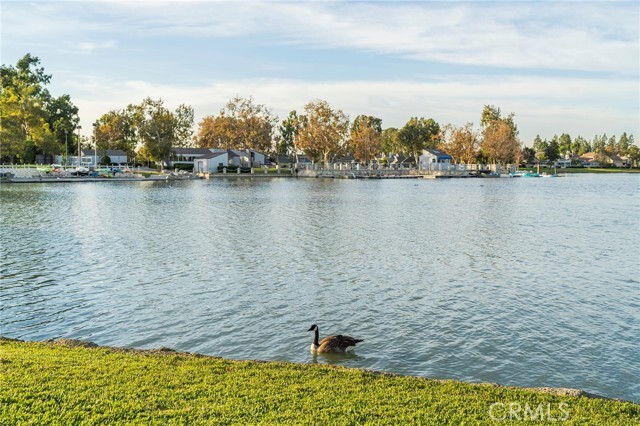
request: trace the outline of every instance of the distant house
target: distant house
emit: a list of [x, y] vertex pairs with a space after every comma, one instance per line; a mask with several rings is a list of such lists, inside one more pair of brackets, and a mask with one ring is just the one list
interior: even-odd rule
[[227, 150], [228, 156], [228, 164], [232, 166], [245, 167], [249, 167], [249, 158], [246, 152], [241, 150]]
[[216, 173], [219, 166], [226, 167], [229, 165], [229, 154], [227, 151], [223, 151], [213, 152], [209, 151], [209, 154], [204, 155], [200, 156], [194, 160], [194, 173]]
[[89, 162], [91, 166], [99, 164], [105, 155], [109, 157], [110, 163], [115, 164], [128, 164], [127, 154], [122, 150], [97, 150], [97, 162], [95, 157], [96, 151], [89, 149], [81, 149], [82, 157], [82, 162], [85, 163]]
[[266, 156], [263, 154], [256, 151], [250, 150], [228, 150], [229, 160], [229, 164], [241, 167], [251, 167], [264, 165], [266, 161]]
[[265, 165], [267, 162], [267, 156], [263, 153], [258, 152], [253, 150], [249, 150], [249, 161], [250, 161], [249, 165], [252, 167]]
[[297, 163], [300, 164], [306, 165], [307, 164], [311, 164], [313, 163], [311, 159], [308, 156], [304, 155], [298, 155], [297, 158]]
[[452, 163], [452, 156], [440, 150], [428, 148], [429, 149], [423, 149], [423, 153], [419, 156], [419, 160], [420, 168], [429, 168], [431, 164], [446, 163]]
[[279, 167], [284, 168], [290, 168], [294, 166], [296, 161], [294, 157], [289, 156], [285, 155], [278, 155], [275, 160]]
[[354, 155], [350, 154], [347, 155], [342, 157], [335, 160], [334, 159], [334, 164], [352, 165], [356, 163], [357, 163], [357, 161]]
[[608, 157], [611, 161], [611, 165], [612, 164], [616, 167], [630, 167], [630, 165], [627, 160], [626, 160], [622, 158], [617, 155], [614, 154]]
[[173, 166], [175, 164], [191, 164], [198, 158], [208, 155], [212, 152], [210, 149], [204, 148], [174, 148], [172, 152], [171, 159], [169, 166]]
[[414, 167], [416, 163], [414, 155], [409, 156], [405, 156], [405, 155], [401, 153], [399, 154], [389, 156], [388, 164], [395, 168], [407, 168]]

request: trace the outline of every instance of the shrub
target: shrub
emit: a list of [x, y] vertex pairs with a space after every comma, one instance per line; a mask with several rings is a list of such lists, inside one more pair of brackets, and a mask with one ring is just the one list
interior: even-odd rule
[[175, 171], [185, 171], [192, 172], [194, 167], [194, 165], [192, 164], [174, 164], [174, 167]]

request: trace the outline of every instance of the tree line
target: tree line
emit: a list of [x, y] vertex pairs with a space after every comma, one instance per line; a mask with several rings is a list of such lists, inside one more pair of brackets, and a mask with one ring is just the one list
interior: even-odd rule
[[[498, 106], [485, 105], [481, 113], [479, 131], [470, 123], [460, 126], [450, 124], [442, 125], [432, 118], [411, 117], [402, 128], [382, 128], [382, 118], [360, 114], [352, 121], [341, 109], [333, 108], [326, 100], [316, 99], [308, 102], [300, 112], [294, 110], [282, 121], [266, 106], [254, 102], [253, 98], [235, 96], [215, 115], [207, 115], [198, 124], [194, 133], [194, 108], [183, 103], [172, 111], [167, 108], [161, 99], [146, 98], [139, 103], [108, 111], [93, 123], [92, 138], [79, 141], [82, 148], [120, 149], [126, 152], [128, 157], [157, 162], [168, 161], [176, 147], [252, 149], [275, 157], [279, 155], [293, 156], [304, 154], [313, 161], [327, 163], [345, 155], [353, 155], [358, 162], [368, 163], [384, 154], [402, 154], [417, 158], [424, 148], [435, 148], [447, 152], [456, 163], [515, 163], [523, 161], [555, 160], [565, 153], [581, 154], [592, 150], [629, 156], [639, 154], [632, 135], [623, 134], [619, 139], [596, 136], [592, 141], [563, 134], [548, 141], [536, 137], [532, 148], [524, 147], [519, 138], [514, 112], [504, 116]], [[0, 156], [2, 161], [24, 163], [34, 162], [37, 154], [44, 155], [60, 154], [77, 155], [79, 121], [78, 110], [68, 95], [53, 97], [46, 87], [52, 78], [43, 71], [38, 58], [27, 54], [14, 65], [1, 66]]]

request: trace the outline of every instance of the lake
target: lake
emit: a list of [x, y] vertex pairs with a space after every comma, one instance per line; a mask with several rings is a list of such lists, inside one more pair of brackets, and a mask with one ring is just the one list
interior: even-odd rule
[[[232, 178], [192, 181], [76, 183], [66, 184], [4, 184], [0, 186], [0, 221], [2, 259], [0, 285], [0, 335], [37, 341], [62, 337], [86, 339], [104, 345], [149, 348], [164, 347], [231, 358], [327, 363], [412, 375], [519, 386], [549, 386], [578, 388], [606, 396], [640, 402], [640, 174], [581, 175], [552, 179], [349, 180], [274, 178]], [[322, 334], [347, 334], [364, 339], [353, 356], [329, 358], [308, 353], [313, 334], [306, 331], [315, 322]]]

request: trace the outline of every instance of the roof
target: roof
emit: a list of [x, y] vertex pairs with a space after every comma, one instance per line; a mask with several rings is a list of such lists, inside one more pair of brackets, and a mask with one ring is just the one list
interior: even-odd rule
[[427, 152], [439, 158], [452, 158], [451, 155], [448, 154], [438, 149], [427, 148], [423, 150], [423, 151]]
[[208, 149], [204, 148], [174, 148], [173, 151], [176, 155], [206, 155], [212, 152]]
[[209, 159], [217, 157], [228, 153], [226, 151], [218, 152], [210, 152], [209, 150], [209, 153], [200, 157], [197, 158], [200, 159]]
[[584, 159], [593, 159], [598, 155], [594, 152], [589, 152], [580, 156], [579, 158]]
[[276, 157], [276, 161], [278, 164], [283, 163], [293, 163], [295, 162], [295, 158], [285, 155], [279, 155]]
[[[114, 156], [125, 156], [126, 158], [127, 154], [122, 150], [118, 149], [114, 150], [106, 150], [106, 155], [111, 157]], [[82, 149], [81, 151], [83, 156], [92, 156], [96, 153], [94, 149]], [[103, 156], [105, 155], [105, 151], [103, 150], [99, 150], [97, 151], [98, 155]]]
[[234, 150], [230, 149], [226, 152], [228, 152], [230, 158], [235, 157], [243, 157], [247, 155], [248, 154], [244, 151], [238, 150]]
[[413, 155], [411, 155], [408, 157], [401, 153], [393, 157], [393, 161], [390, 163], [394, 164], [398, 164], [407, 163], [407, 164], [411, 163], [415, 163], [415, 159]]
[[356, 160], [354, 156], [350, 154], [350, 155], [345, 156], [335, 160], [334, 162], [337, 163], [349, 163], [356, 162]]

